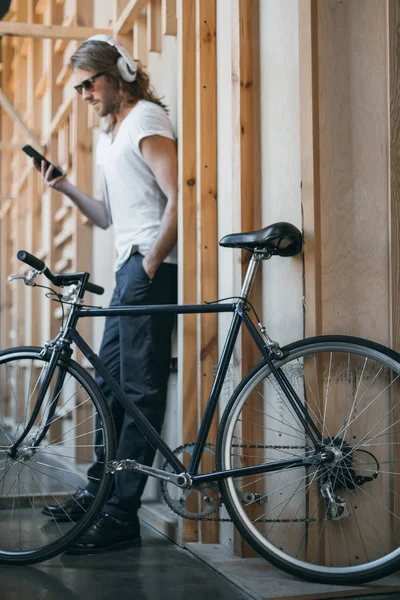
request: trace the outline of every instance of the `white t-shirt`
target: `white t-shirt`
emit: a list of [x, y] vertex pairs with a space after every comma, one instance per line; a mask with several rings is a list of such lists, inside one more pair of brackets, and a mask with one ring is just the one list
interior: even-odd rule
[[[102, 173], [102, 187], [111, 222], [114, 227], [117, 256], [115, 271], [119, 270], [129, 257], [133, 245], [137, 245], [141, 254], [145, 255], [153, 244], [158, 234], [167, 199], [159, 187], [154, 175], [146, 163], [139, 149], [140, 140], [155, 134], [175, 140], [173, 128], [167, 114], [163, 108], [152, 102], [141, 100], [132, 108], [121, 124], [113, 143], [111, 134], [101, 133], [97, 147], [97, 161]], [[165, 262], [177, 263], [177, 253], [176, 248], [166, 257]]]

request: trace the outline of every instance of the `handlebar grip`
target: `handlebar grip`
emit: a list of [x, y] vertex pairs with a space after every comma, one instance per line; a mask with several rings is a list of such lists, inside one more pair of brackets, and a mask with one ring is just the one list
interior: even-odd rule
[[45, 262], [31, 254], [26, 251], [21, 250], [17, 252], [17, 256], [18, 260], [27, 264], [33, 268], [39, 271], [43, 271], [46, 267]]
[[96, 285], [92, 283], [88, 282], [86, 285], [86, 291], [99, 295], [102, 295], [104, 292], [105, 291], [103, 287]]

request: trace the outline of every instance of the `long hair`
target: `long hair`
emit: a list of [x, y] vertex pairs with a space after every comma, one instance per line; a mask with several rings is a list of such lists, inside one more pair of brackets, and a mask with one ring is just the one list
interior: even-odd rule
[[[75, 52], [71, 57], [70, 62], [72, 69], [77, 68], [95, 73], [102, 72], [108, 81], [112, 84], [114, 89], [117, 93], [118, 100], [117, 111], [118, 112], [122, 104], [134, 105], [138, 100], [146, 100], [154, 103], [158, 105], [168, 112], [168, 109], [157, 95], [151, 85], [149, 76], [142, 64], [138, 62], [137, 76], [135, 82], [127, 82], [123, 80], [117, 66], [117, 61], [120, 57], [117, 49], [106, 42], [94, 40], [95, 41], [85, 41]], [[116, 117], [114, 113], [108, 116], [108, 120], [106, 131], [109, 132], [113, 130], [116, 124]]]

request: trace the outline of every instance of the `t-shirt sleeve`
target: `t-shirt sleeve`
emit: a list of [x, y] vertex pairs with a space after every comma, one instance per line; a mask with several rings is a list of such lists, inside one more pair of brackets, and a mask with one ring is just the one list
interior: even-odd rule
[[175, 137], [172, 124], [167, 114], [163, 108], [155, 104], [143, 108], [138, 115], [132, 120], [130, 130], [133, 145], [140, 153], [140, 143], [144, 138], [156, 135], [175, 140]]

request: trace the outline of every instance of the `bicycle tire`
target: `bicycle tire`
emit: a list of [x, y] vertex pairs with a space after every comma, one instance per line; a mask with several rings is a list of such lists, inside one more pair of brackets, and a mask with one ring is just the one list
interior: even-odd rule
[[[293, 575], [311, 581], [329, 584], [360, 584], [389, 575], [400, 567], [400, 508], [397, 504], [397, 487], [400, 483], [399, 470], [396, 466], [400, 459], [399, 420], [400, 354], [371, 341], [345, 336], [322, 336], [293, 343], [283, 349], [283, 358], [273, 361], [286, 375], [321, 431], [325, 447], [334, 447], [339, 454], [336, 462], [328, 467], [300, 467], [273, 473], [226, 479], [220, 483], [222, 499], [234, 524], [243, 538], [262, 556], [279, 568]], [[261, 361], [244, 379], [230, 398], [220, 423], [216, 451], [217, 470], [264, 463], [284, 457], [311, 455], [316, 451], [298, 420], [265, 361]], [[335, 503], [328, 508], [327, 490], [333, 491]], [[338, 399], [331, 409], [330, 397]], [[340, 507], [340, 500], [344, 501], [347, 511]], [[338, 405], [342, 412], [339, 425]], [[364, 482], [356, 477], [371, 478]]]
[[[42, 348], [29, 346], [8, 349], [0, 352], [0, 458], [0, 564], [26, 565], [41, 562], [63, 552], [89, 529], [108, 496], [112, 485], [112, 475], [104, 471], [104, 464], [115, 457], [116, 446], [114, 426], [106, 400], [93, 378], [75, 361], [66, 357], [61, 357], [39, 414], [30, 433], [26, 444], [21, 445], [19, 455], [13, 460], [7, 453], [7, 449], [21, 434], [23, 426], [28, 422], [39, 385], [49, 360], [40, 355]], [[84, 480], [84, 471], [94, 453], [94, 431], [104, 443], [104, 460], [99, 470], [97, 491], [91, 504], [77, 522], [66, 517], [63, 524], [48, 516], [42, 515], [41, 510], [50, 503], [57, 506], [69, 499]], [[62, 385], [58, 392], [54, 394], [56, 374], [62, 372]], [[33, 445], [45, 427], [46, 436], [38, 446]], [[47, 415], [54, 413], [48, 423]]]

